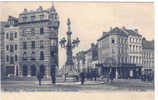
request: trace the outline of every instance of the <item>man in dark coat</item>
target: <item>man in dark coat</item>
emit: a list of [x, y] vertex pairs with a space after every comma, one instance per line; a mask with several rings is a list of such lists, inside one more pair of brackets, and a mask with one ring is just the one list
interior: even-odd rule
[[84, 72], [81, 72], [80, 76], [81, 78], [81, 83], [83, 86], [85, 79], [85, 77]]
[[43, 75], [39, 72], [38, 71], [37, 78], [39, 82], [39, 85], [41, 85], [41, 81], [43, 77]]
[[51, 75], [52, 84], [55, 84], [56, 82], [56, 76], [54, 70], [53, 72], [52, 70]]

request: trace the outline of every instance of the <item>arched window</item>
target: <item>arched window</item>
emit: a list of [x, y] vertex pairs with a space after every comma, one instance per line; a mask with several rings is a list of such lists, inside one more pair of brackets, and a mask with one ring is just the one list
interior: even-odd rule
[[36, 76], [36, 67], [37, 66], [33, 65], [31, 67], [31, 76]]
[[22, 73], [23, 76], [27, 76], [28, 72], [28, 67], [25, 65], [24, 64], [22, 70], [23, 68]]
[[44, 65], [40, 65], [40, 70], [39, 70], [42, 75], [45, 75], [45, 66]]
[[44, 60], [44, 52], [42, 51], [40, 51], [40, 60]]
[[35, 52], [33, 51], [31, 55], [31, 60], [35, 60]]
[[27, 53], [25, 51], [23, 54], [23, 60], [27, 60]]

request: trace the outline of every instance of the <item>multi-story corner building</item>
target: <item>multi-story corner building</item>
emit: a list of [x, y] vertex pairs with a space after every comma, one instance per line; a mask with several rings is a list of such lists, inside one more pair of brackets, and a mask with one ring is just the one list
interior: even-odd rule
[[128, 49], [128, 54], [129, 58], [128, 59], [128, 63], [132, 64], [136, 64], [138, 66], [142, 66], [142, 35], [139, 34], [137, 29], [134, 30], [126, 29], [124, 26], [122, 30], [128, 34], [128, 47], [127, 51]]
[[5, 31], [4, 39], [5, 43], [4, 48], [5, 46], [5, 64], [6, 72], [6, 76], [12, 75], [14, 76], [18, 75], [19, 61], [19, 33], [18, 20], [17, 18], [10, 16], [8, 18], [8, 22], [6, 26], [5, 27], [4, 31]]
[[143, 62], [143, 72], [148, 74], [154, 72], [154, 40], [150, 41], [149, 41], [144, 38], [143, 38], [142, 42], [143, 46], [142, 44], [143, 49], [142, 47], [143, 54], [142, 52]]
[[136, 76], [134, 77], [139, 77], [138, 73], [140, 73], [143, 65], [142, 64], [142, 35], [139, 34], [138, 29], [133, 30], [129, 29], [126, 29], [124, 26], [122, 29], [128, 36], [128, 50], [127, 48], [128, 56], [128, 64], [129, 64], [133, 65], [132, 64], [136, 67], [133, 67], [130, 71], [130, 77]]
[[4, 44], [5, 46], [4, 35], [4, 28], [6, 24], [6, 22], [0, 22], [0, 60], [1, 74], [1, 78], [3, 79], [4, 78], [6, 74], [5, 67], [5, 48]]
[[[130, 48], [131, 43], [128, 43], [129, 40], [132, 36], [136, 38], [139, 35], [133, 35], [134, 33], [137, 34], [139, 33], [137, 33], [132, 30], [123, 30], [126, 28], [121, 29], [117, 27], [113, 28], [111, 28], [109, 32], [103, 32], [103, 34], [101, 38], [97, 40], [98, 48], [98, 59], [99, 63], [102, 67], [102, 70], [104, 74], [107, 73], [112, 72], [115, 78], [129, 78], [129, 77], [133, 78], [137, 78], [141, 73], [141, 68], [140, 66], [136, 66], [137, 62], [137, 61], [132, 59], [132, 63], [133, 64], [129, 63], [130, 53], [128, 52], [129, 46]], [[139, 56], [141, 55], [141, 52], [137, 52], [137, 54], [134, 48], [134, 51], [131, 51], [132, 54], [133, 52]], [[132, 41], [133, 45], [135, 45], [134, 44]], [[138, 45], [140, 45], [141, 41], [140, 43]], [[139, 69], [138, 70], [138, 71], [135, 70]], [[138, 44], [135, 44], [136, 45]]]
[[21, 67], [20, 67], [19, 71], [19, 75], [24, 76], [30, 77], [31, 76], [36, 76], [37, 72], [39, 71], [44, 75], [47, 77], [48, 77], [52, 74], [51, 71], [54, 68], [51, 66], [58, 66], [58, 36], [59, 20], [58, 15], [53, 5], [52, 6], [52, 7], [46, 10], [45, 10], [41, 7], [40, 7], [34, 11], [28, 11], [26, 8], [19, 16], [19, 22], [20, 42], [20, 59], [19, 63]]

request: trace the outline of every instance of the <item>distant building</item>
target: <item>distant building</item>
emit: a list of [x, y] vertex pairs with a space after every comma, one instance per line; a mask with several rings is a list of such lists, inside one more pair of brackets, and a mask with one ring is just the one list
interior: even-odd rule
[[89, 72], [92, 70], [92, 49], [91, 48], [86, 51], [85, 52], [85, 65], [88, 73]]
[[75, 66], [78, 68], [78, 72], [84, 72], [82, 71], [86, 72], [87, 69], [85, 65], [85, 52], [83, 51], [81, 51], [76, 54], [76, 58], [77, 60], [75, 61], [78, 61], [74, 63], [78, 65]]
[[5, 39], [5, 62], [6, 72], [6, 76], [10, 75], [14, 75], [14, 76], [18, 75], [19, 63], [19, 27], [17, 26], [18, 24], [18, 19], [14, 17], [10, 16], [9, 16], [7, 25], [6, 26], [4, 30], [5, 32], [4, 41]]
[[143, 72], [146, 73], [150, 73], [154, 72], [154, 40], [150, 41], [149, 41], [144, 38], [143, 38], [142, 42], [143, 46], [142, 44], [143, 48], [142, 51], [143, 51], [142, 55], [143, 59]]
[[91, 46], [91, 48], [86, 51], [81, 51], [76, 54], [76, 58], [78, 58], [77, 62], [78, 60], [78, 67], [81, 73], [82, 71], [86, 72], [89, 72], [96, 71], [96, 64], [98, 64], [98, 52], [97, 45], [92, 43]]
[[4, 78], [6, 74], [5, 67], [5, 45], [4, 32], [4, 28], [6, 24], [6, 22], [0, 22], [0, 60], [1, 74], [1, 78]]
[[[101, 38], [99, 38], [97, 42], [98, 46], [98, 56], [99, 64], [102, 68], [102, 73], [106, 74], [110, 72], [113, 73], [114, 77], [117, 78], [138, 78], [141, 73], [141, 69], [142, 67], [141, 65], [137, 66], [138, 63], [136, 59], [137, 59], [137, 57], [141, 56], [142, 52], [136, 52], [136, 50], [138, 50], [137, 44], [140, 48], [141, 44], [141, 40], [139, 43], [138, 41], [139, 39], [140, 41], [139, 36], [141, 37], [142, 36], [138, 34], [138, 32], [132, 30], [128, 30], [125, 28], [120, 29], [122, 28], [114, 27], [116, 28], [111, 28], [109, 32], [103, 32], [103, 34]], [[134, 45], [134, 50], [132, 46], [132, 51], [130, 47], [131, 44]], [[133, 58], [131, 59], [130, 60], [131, 54]], [[131, 43], [131, 36], [133, 40]], [[137, 42], [135, 42], [136, 40]]]

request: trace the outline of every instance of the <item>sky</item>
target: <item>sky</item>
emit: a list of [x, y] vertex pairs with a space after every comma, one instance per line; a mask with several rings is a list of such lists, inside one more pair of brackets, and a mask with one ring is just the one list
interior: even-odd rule
[[[127, 3], [101, 2], [54, 2], [54, 5], [59, 16], [60, 20], [59, 35], [59, 39], [63, 38], [61, 37], [66, 37], [67, 27], [66, 22], [69, 17], [71, 21], [72, 39], [79, 37], [80, 41], [80, 43], [78, 47], [73, 50], [74, 54], [79, 51], [82, 50], [86, 50], [90, 48], [91, 43], [96, 43], [97, 39], [98, 39], [102, 36], [102, 32], [107, 31], [109, 31], [110, 27], [120, 27], [120, 28], [124, 26], [127, 28], [132, 29], [138, 29], [139, 33], [141, 34], [149, 40], [155, 39], [154, 38], [154, 7], [153, 3]], [[35, 10], [40, 6], [42, 6], [44, 10], [45, 9], [50, 8], [52, 4], [52, 2], [43, 2], [36, 1], [32, 2], [0, 2], [0, 21], [7, 21], [7, 19], [9, 15], [13, 16], [18, 17], [19, 13], [20, 13], [26, 8], [29, 10]], [[64, 49], [59, 47], [59, 67], [60, 67], [65, 63], [66, 59], [66, 53]]]

